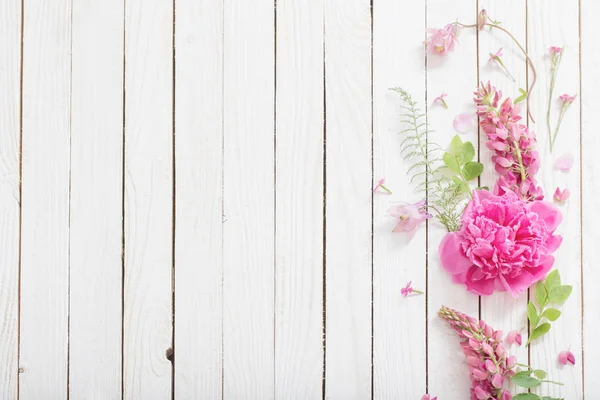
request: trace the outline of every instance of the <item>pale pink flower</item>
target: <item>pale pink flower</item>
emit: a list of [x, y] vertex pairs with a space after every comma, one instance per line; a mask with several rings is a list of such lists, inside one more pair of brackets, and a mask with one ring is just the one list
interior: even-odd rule
[[570, 104], [574, 101], [575, 97], [576, 96], [571, 96], [568, 94], [563, 94], [559, 96], [560, 100], [565, 104]]
[[490, 57], [488, 61], [489, 62], [495, 61], [506, 73], [513, 81], [514, 83], [515, 79], [509, 71], [505, 64], [503, 62], [501, 58], [503, 55], [502, 51], [502, 47], [495, 53], [489, 53]]
[[563, 351], [559, 353], [558, 358], [559, 363], [563, 365], [563, 366], [568, 364], [575, 365], [575, 358], [572, 352], [568, 351]]
[[437, 400], [437, 395], [436, 397], [432, 397], [428, 394], [426, 394], [422, 396], [421, 400]]
[[407, 232], [412, 237], [415, 233], [418, 226], [426, 220], [432, 217], [432, 215], [428, 213], [426, 205], [426, 200], [422, 200], [414, 204], [402, 203], [395, 205], [388, 210], [388, 213], [397, 220], [396, 226], [394, 227], [393, 232]]
[[463, 213], [461, 230], [446, 234], [439, 246], [439, 253], [443, 268], [451, 274], [454, 282], [465, 284], [469, 292], [480, 295], [490, 295], [495, 291], [507, 291], [515, 298], [534, 283], [544, 278], [553, 265], [555, 259], [552, 255], [560, 245], [563, 237], [553, 234], [562, 219], [560, 211], [552, 204], [542, 201], [525, 202], [511, 191], [499, 196], [485, 190], [476, 190]]
[[406, 297], [413, 293], [418, 294], [423, 294], [423, 292], [412, 288], [412, 281], [409, 281], [404, 288], [401, 289], [401, 295], [404, 297]]
[[512, 331], [511, 331], [507, 334], [506, 341], [509, 345], [514, 345], [512, 344], [517, 343], [520, 347], [522, 343], [522, 336], [520, 332], [515, 330], [514, 330]]
[[385, 179], [386, 178], [381, 178], [378, 182], [373, 189], [373, 193], [379, 192], [378, 191], [379, 187], [380, 188], [384, 190], [387, 194], [392, 194], [391, 190], [389, 190], [385, 185], [384, 187]]
[[566, 153], [557, 158], [554, 165], [555, 169], [566, 173], [570, 171], [573, 165], [574, 158], [572, 154], [568, 153]]
[[448, 109], [448, 106], [445, 100], [445, 97], [447, 97], [447, 95], [446, 93], [442, 93], [441, 95], [437, 97], [433, 100], [433, 104], [437, 103], [438, 101], [444, 108]]
[[557, 46], [552, 46], [549, 48], [549, 52], [552, 54], [559, 54], [562, 50], [562, 48]]
[[460, 28], [457, 24], [453, 23], [447, 25], [443, 28], [439, 29], [428, 29], [429, 36], [426, 42], [429, 51], [434, 54], [444, 55], [450, 52], [454, 51], [455, 46], [458, 41], [457, 38], [460, 33]]
[[557, 187], [555, 192], [554, 195], [554, 201], [561, 204], [565, 202], [570, 196], [570, 191], [567, 189], [561, 190], [561, 189]]
[[474, 129], [475, 123], [475, 119], [473, 113], [461, 113], [456, 116], [453, 123], [454, 128], [457, 133], [464, 134], [468, 133]]
[[488, 62], [493, 61], [503, 56], [502, 50], [503, 50], [502, 46], [496, 53], [490, 53], [490, 57], [488, 61]]

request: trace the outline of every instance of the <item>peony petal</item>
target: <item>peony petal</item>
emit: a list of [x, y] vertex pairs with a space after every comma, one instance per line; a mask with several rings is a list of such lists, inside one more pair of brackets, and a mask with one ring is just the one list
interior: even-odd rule
[[543, 258], [540, 263], [536, 268], [528, 268], [528, 270], [533, 276], [534, 282], [540, 281], [545, 278], [547, 274], [553, 266], [555, 259], [553, 256], [548, 255]]
[[550, 203], [543, 201], [533, 201], [527, 205], [528, 209], [533, 212], [537, 213], [541, 219], [545, 220], [547, 226], [549, 230], [553, 232], [558, 226], [562, 220], [562, 215], [559, 209], [555, 206]]
[[465, 256], [461, 248], [459, 240], [456, 232], [452, 232], [445, 235], [441, 241], [438, 250], [442, 265], [444, 269], [453, 275], [460, 274], [466, 271], [473, 265], [469, 258]]
[[454, 128], [457, 133], [464, 134], [468, 133], [472, 131], [475, 125], [474, 116], [472, 113], [461, 113], [456, 116], [453, 123]]
[[[468, 291], [474, 294], [479, 295], [485, 295], [483, 296], [491, 295], [494, 291], [494, 279], [481, 279], [476, 281], [471, 279], [467, 279], [465, 283]], [[475, 268], [470, 269], [474, 270]]]
[[558, 158], [555, 163], [554, 168], [562, 172], [569, 172], [572, 167], [574, 159], [572, 154], [568, 153], [566, 153], [558, 157]]
[[548, 253], [552, 253], [557, 250], [560, 245], [562, 242], [562, 236], [558, 235], [553, 235], [547, 239], [546, 244], [547, 251]]
[[514, 298], [518, 298], [519, 294], [523, 293], [528, 288], [535, 282], [534, 276], [530, 273], [523, 270], [520, 274], [514, 277], [510, 277], [499, 275], [499, 277], [503, 282], [506, 289]]

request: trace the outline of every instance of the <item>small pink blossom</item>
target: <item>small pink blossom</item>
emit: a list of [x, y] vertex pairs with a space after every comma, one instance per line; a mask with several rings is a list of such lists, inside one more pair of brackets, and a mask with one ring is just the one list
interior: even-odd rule
[[522, 336], [520, 332], [515, 330], [508, 332], [506, 339], [506, 343], [507, 341], [508, 345], [512, 345], [516, 342], [520, 347], [522, 343]]
[[419, 225], [426, 220], [432, 217], [432, 215], [428, 213], [425, 200], [420, 201], [412, 204], [406, 203], [401, 203], [391, 207], [388, 211], [389, 215], [397, 219], [397, 223], [392, 232], [407, 232], [412, 237], [415, 233]]
[[447, 97], [447, 95], [446, 93], [442, 93], [441, 95], [437, 97], [433, 100], [433, 104], [437, 103], [438, 101], [444, 108], [448, 109], [448, 106], [445, 100], [445, 97]]
[[436, 397], [432, 397], [428, 394], [426, 394], [422, 396], [421, 400], [437, 400], [437, 395]]
[[570, 104], [574, 101], [575, 97], [568, 94], [561, 94], [563, 95], [559, 96], [560, 100], [564, 103], [562, 104]]
[[561, 155], [556, 161], [554, 166], [556, 170], [558, 170], [566, 173], [570, 171], [573, 165], [573, 161], [574, 161], [573, 155], [569, 153], [564, 153], [566, 154]]
[[447, 25], [443, 28], [439, 29], [428, 29], [429, 36], [425, 43], [426, 43], [429, 51], [434, 54], [444, 55], [450, 52], [454, 51], [455, 46], [458, 41], [457, 38], [460, 33], [460, 28], [457, 24], [453, 23]]
[[561, 190], [561, 189], [557, 187], [555, 192], [554, 195], [554, 201], [561, 204], [565, 202], [570, 196], [570, 191], [567, 189]]
[[385, 179], [386, 178], [381, 178], [378, 182], [373, 189], [373, 193], [379, 192], [378, 191], [379, 187], [380, 188], [384, 190], [387, 194], [392, 194], [391, 190], [389, 190], [385, 185], [384, 187]]
[[475, 119], [473, 113], [461, 113], [456, 116], [453, 123], [454, 128], [457, 133], [464, 134], [468, 133], [472, 131], [475, 125]]
[[557, 46], [552, 46], [549, 48], [549, 52], [552, 54], [559, 54], [562, 50], [562, 48]]
[[488, 61], [489, 62], [493, 61], [503, 56], [502, 50], [503, 50], [502, 46], [496, 53], [490, 53], [490, 57]]
[[572, 352], [568, 351], [563, 351], [559, 353], [558, 358], [559, 363], [564, 366], [568, 364], [575, 365], [575, 358]]
[[413, 293], [419, 294], [423, 294], [423, 292], [412, 288], [412, 281], [409, 281], [404, 288], [401, 289], [401, 295], [404, 297], [406, 297]]

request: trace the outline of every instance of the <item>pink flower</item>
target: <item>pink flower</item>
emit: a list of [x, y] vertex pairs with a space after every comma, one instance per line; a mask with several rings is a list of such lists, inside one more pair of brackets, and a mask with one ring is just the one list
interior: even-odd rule
[[384, 187], [385, 179], [386, 178], [381, 178], [378, 182], [373, 189], [373, 193], [379, 192], [378, 191], [379, 187], [380, 188], [384, 190], [387, 194], [392, 194], [391, 190], [389, 190], [385, 185]]
[[427, 211], [425, 199], [413, 204], [401, 203], [392, 207], [388, 211], [389, 215], [396, 218], [397, 222], [393, 232], [407, 232], [412, 237], [415, 233], [419, 225], [426, 220], [432, 217]]
[[404, 288], [401, 289], [401, 295], [405, 297], [406, 297], [413, 293], [419, 294], [423, 294], [423, 292], [412, 288], [411, 285], [412, 285], [412, 281], [409, 281]]
[[473, 130], [475, 123], [474, 115], [471, 113], [461, 113], [456, 116], [453, 123], [454, 128], [456, 132], [461, 134], [465, 134]]
[[565, 173], [570, 171], [573, 165], [573, 155], [569, 153], [564, 153], [566, 154], [561, 155], [556, 161], [554, 166], [556, 170], [558, 170]]
[[549, 52], [552, 54], [559, 54], [562, 50], [562, 48], [557, 46], [552, 46], [549, 48]]
[[560, 101], [561, 99], [564, 104], [570, 104], [574, 101], [575, 97], [576, 96], [571, 96], [568, 94], [562, 94], [560, 97], [559, 95]]
[[557, 187], [555, 192], [554, 195], [554, 201], [561, 204], [565, 202], [570, 196], [570, 191], [567, 189], [561, 190], [561, 189]]
[[447, 95], [446, 93], [442, 93], [441, 95], [437, 97], [433, 100], [433, 104], [436, 104], [434, 103], [439, 102], [444, 108], [448, 109], [448, 106], [445, 100], [443, 99], [448, 96]]
[[437, 400], [437, 396], [432, 398], [429, 394], [426, 394], [422, 396], [421, 400]]
[[489, 53], [490, 57], [488, 61], [489, 62], [496, 61], [498, 64], [514, 82], [515, 80], [514, 78], [507, 68], [503, 62], [501, 58], [503, 55], [502, 51], [502, 47], [495, 53]]
[[447, 234], [442, 240], [439, 246], [439, 253], [443, 268], [451, 274], [455, 283], [464, 283], [470, 292], [480, 295], [490, 295], [495, 291], [507, 291], [515, 298], [534, 283], [544, 278], [554, 263], [554, 258], [551, 254], [559, 247], [562, 238], [554, 233], [562, 218], [559, 210], [550, 203], [541, 201], [526, 202], [511, 192], [498, 196], [484, 190], [473, 191], [473, 197], [463, 213], [461, 230]]
[[445, 55], [446, 53], [454, 51], [455, 44], [458, 42], [457, 38], [460, 33], [460, 29], [458, 25], [453, 23], [447, 25], [443, 28], [439, 29], [428, 29], [429, 36], [426, 42], [429, 51], [434, 54]]
[[488, 61], [488, 62], [493, 61], [503, 56], [502, 49], [503, 49], [502, 47], [495, 53], [490, 53], [490, 57]]
[[564, 366], [568, 364], [575, 365], [575, 358], [572, 352], [568, 351], [563, 351], [559, 353], [558, 358], [559, 363], [563, 365]]
[[509, 345], [514, 345], [512, 344], [517, 343], [520, 347], [522, 343], [522, 336], [520, 332], [515, 330], [514, 330], [512, 331], [511, 331], [507, 334], [506, 341]]

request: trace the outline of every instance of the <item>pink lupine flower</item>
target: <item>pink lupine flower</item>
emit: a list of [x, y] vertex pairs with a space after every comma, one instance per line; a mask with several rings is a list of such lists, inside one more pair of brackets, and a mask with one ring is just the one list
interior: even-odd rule
[[516, 358], [508, 355], [502, 343], [502, 334], [492, 328], [483, 321], [468, 316], [455, 310], [442, 306], [438, 313], [440, 317], [447, 321], [461, 339], [461, 346], [466, 357], [470, 373], [471, 383], [470, 400], [510, 400], [512, 396], [508, 390], [502, 389], [507, 378], [512, 377], [515, 373], [513, 369], [516, 364]]
[[391, 190], [389, 190], [385, 185], [384, 187], [385, 179], [386, 178], [381, 178], [378, 182], [373, 189], [373, 193], [379, 192], [378, 191], [379, 187], [380, 188], [384, 190], [387, 194], [392, 194]]
[[464, 134], [468, 133], [474, 129], [475, 123], [475, 119], [473, 113], [461, 113], [456, 116], [453, 122], [454, 129], [457, 133]]
[[520, 332], [515, 330], [511, 331], [507, 334], [506, 341], [509, 345], [514, 345], [512, 344], [517, 343], [519, 347], [520, 346], [522, 345], [522, 336]]
[[442, 93], [441, 95], [437, 97], [433, 100], [433, 104], [437, 103], [438, 101], [444, 108], [448, 109], [448, 106], [445, 100], [444, 100], [447, 95], [446, 93]]
[[426, 394], [422, 396], [421, 400], [437, 400], [437, 396], [432, 398], [429, 394]]
[[455, 46], [458, 41], [457, 38], [460, 33], [460, 28], [457, 24], [453, 23], [447, 25], [443, 28], [439, 29], [428, 29], [429, 35], [428, 39], [426, 41], [427, 47], [430, 52], [434, 54], [444, 55], [450, 52], [454, 51]]
[[461, 230], [446, 234], [439, 246], [439, 253], [443, 268], [451, 274], [454, 282], [465, 284], [469, 291], [478, 295], [490, 295], [495, 291], [507, 291], [515, 298], [534, 283], [544, 278], [555, 262], [552, 254], [560, 245], [563, 237], [553, 234], [562, 219], [560, 211], [552, 204], [542, 201], [526, 202], [510, 191], [499, 196], [485, 190], [476, 190], [463, 213]]
[[558, 358], [559, 363], [564, 366], [568, 364], [575, 365], [575, 358], [572, 352], [568, 351], [563, 351], [559, 353]]
[[573, 155], [569, 153], [566, 153], [557, 158], [557, 159], [554, 165], [555, 169], [565, 173], [570, 171], [573, 165], [573, 161], [574, 161]]
[[404, 297], [406, 297], [413, 293], [419, 294], [423, 294], [423, 292], [412, 288], [412, 281], [409, 281], [404, 288], [401, 289], [401, 295]]
[[574, 101], [575, 97], [568, 94], [563, 94], [559, 96], [560, 100], [565, 104], [570, 104]]
[[562, 48], [557, 46], [552, 46], [549, 48], [549, 52], [552, 54], [559, 54], [562, 50]]
[[487, 85], [481, 84], [475, 94], [474, 100], [477, 107], [477, 113], [480, 117], [480, 127], [487, 137], [486, 146], [495, 153], [492, 157], [496, 169], [500, 176], [494, 188], [494, 194], [501, 195], [510, 191], [514, 192], [520, 197], [528, 201], [543, 200], [543, 193], [534, 176], [539, 171], [540, 163], [539, 153], [536, 149], [536, 136], [527, 126], [521, 123], [520, 106], [513, 104], [509, 97], [501, 102], [502, 93], [489, 83]]
[[554, 195], [554, 201], [561, 204], [565, 202], [570, 196], [570, 191], [567, 189], [561, 190], [561, 189], [557, 187], [555, 192]]
[[405, 203], [401, 203], [391, 207], [388, 211], [389, 215], [397, 219], [396, 227], [394, 227], [393, 232], [407, 232], [412, 237], [415, 233], [419, 225], [426, 220], [432, 217], [432, 215], [428, 213], [426, 205], [426, 200], [422, 200], [413, 204]]

